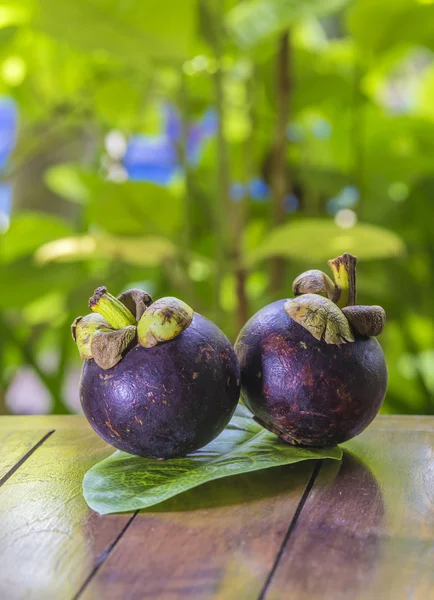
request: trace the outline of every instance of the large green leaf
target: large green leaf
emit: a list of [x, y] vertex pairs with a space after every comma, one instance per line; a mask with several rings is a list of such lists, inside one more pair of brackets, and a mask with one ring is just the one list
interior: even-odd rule
[[404, 243], [398, 235], [386, 229], [369, 224], [358, 224], [352, 228], [345, 230], [337, 226], [332, 220], [320, 219], [304, 219], [290, 222], [273, 230], [263, 243], [248, 255], [246, 261], [249, 266], [259, 261], [276, 256], [285, 257], [306, 262], [321, 262], [348, 251], [364, 260], [386, 258], [399, 256], [405, 252]]
[[247, 2], [242, 2], [230, 11], [227, 17], [227, 24], [235, 39], [240, 46], [251, 48], [292, 25], [306, 18], [336, 11], [347, 3], [348, 0], [251, 0]]
[[[120, 0], [76, 0], [72, 2], [59, 2], [55, 0], [39, 0], [39, 10], [37, 17], [37, 25], [52, 36], [85, 52], [104, 52], [142, 70], [149, 58], [179, 61], [188, 56], [191, 38], [195, 28], [196, 0], [167, 0], [163, 3], [156, 0], [131, 0], [127, 2]], [[122, 97], [112, 99], [122, 103]]]
[[76, 264], [49, 264], [37, 266], [30, 256], [7, 264], [0, 264], [0, 280], [2, 284], [0, 298], [0, 309], [16, 309], [24, 307], [51, 292], [58, 291], [65, 293], [75, 289], [77, 282], [82, 281], [85, 276], [82, 265]]
[[86, 175], [76, 164], [61, 163], [49, 168], [44, 174], [44, 180], [47, 186], [56, 194], [75, 203], [84, 204], [89, 200], [89, 189], [82, 179]]
[[21, 213], [14, 217], [7, 232], [2, 236], [1, 243], [1, 257], [3, 262], [9, 262], [30, 254], [41, 245], [51, 240], [71, 234], [71, 227], [64, 221], [51, 215], [39, 213]]
[[101, 514], [130, 511], [149, 507], [206, 482], [225, 477], [298, 462], [303, 460], [328, 458], [340, 460], [342, 453], [338, 447], [323, 449], [298, 448], [285, 443], [255, 422], [249, 412], [240, 404], [231, 422], [219, 437], [205, 447], [190, 454], [185, 458], [162, 461], [142, 458], [118, 451], [111, 456], [95, 465], [86, 473], [83, 483], [84, 496], [89, 506]]
[[86, 215], [91, 224], [97, 225], [110, 233], [117, 234], [130, 234], [158, 233], [171, 235], [181, 228], [184, 214], [184, 205], [182, 195], [178, 189], [164, 187], [147, 182], [129, 181], [119, 183], [103, 179], [99, 174], [84, 170], [79, 166], [72, 164], [65, 163], [49, 168], [45, 174], [45, 181], [54, 192], [74, 202], [86, 204]]
[[52, 262], [70, 262], [98, 258], [122, 261], [129, 264], [145, 267], [158, 266], [165, 260], [172, 257], [175, 253], [175, 246], [167, 239], [154, 236], [139, 238], [133, 237], [98, 236], [82, 235], [56, 240], [43, 245], [38, 249], [35, 255], [37, 262], [41, 264]]
[[86, 181], [91, 184], [91, 194], [87, 210], [88, 219], [92, 222], [103, 227], [110, 233], [126, 234], [141, 233], [158, 233], [171, 234], [181, 227], [183, 214], [183, 202], [181, 197], [169, 189], [149, 183], [141, 182], [135, 182], [115, 183], [102, 180], [96, 176], [91, 179], [86, 176]]
[[382, 52], [388, 51], [396, 45], [408, 44], [425, 46], [434, 49], [434, 5], [428, 0], [383, 0], [379, 2], [375, 0], [359, 0], [354, 4], [354, 8], [350, 14], [348, 25], [350, 32], [364, 50], [370, 50], [373, 55]]
[[105, 180], [96, 173], [84, 172], [79, 168], [74, 169], [73, 165], [64, 165], [48, 170], [47, 176], [51, 186], [55, 191], [73, 200], [86, 203], [86, 216], [91, 223], [101, 227], [111, 234], [132, 234], [157, 233], [172, 234], [181, 227], [183, 215], [183, 200], [179, 193], [171, 189], [150, 183], [130, 181], [119, 183]]

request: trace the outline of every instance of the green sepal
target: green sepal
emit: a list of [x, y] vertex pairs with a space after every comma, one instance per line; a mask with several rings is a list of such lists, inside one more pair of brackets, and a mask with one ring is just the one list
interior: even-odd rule
[[168, 341], [176, 337], [190, 325], [192, 321], [194, 312], [193, 309], [184, 302], [174, 297], [165, 297], [156, 301], [145, 310], [138, 324], [138, 338], [139, 342], [143, 347], [147, 348], [155, 346], [160, 342]]
[[112, 368], [122, 359], [124, 353], [135, 341], [137, 330], [136, 326], [128, 326], [118, 330], [102, 330], [96, 331], [92, 338], [91, 343], [92, 356], [98, 366], [105, 370]]
[[309, 331], [315, 339], [323, 340], [328, 344], [340, 344], [355, 341], [348, 322], [344, 314], [331, 300], [315, 294], [305, 294], [296, 298], [288, 299], [284, 306], [284, 308], [289, 317]]
[[91, 348], [92, 337], [97, 331], [110, 328], [109, 324], [106, 321], [100, 314], [92, 313], [82, 317], [80, 316], [75, 319], [71, 326], [72, 336], [77, 345], [81, 359], [89, 359], [93, 358]]

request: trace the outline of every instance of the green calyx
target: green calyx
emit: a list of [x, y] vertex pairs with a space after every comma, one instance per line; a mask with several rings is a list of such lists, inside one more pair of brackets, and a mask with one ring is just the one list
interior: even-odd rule
[[193, 311], [187, 304], [175, 298], [163, 298], [154, 303], [150, 295], [140, 289], [132, 289], [123, 293], [117, 298], [108, 292], [106, 287], [102, 286], [96, 289], [89, 301], [89, 306], [93, 312], [83, 317], [78, 317], [72, 324], [72, 336], [77, 345], [81, 358], [86, 360], [93, 359], [104, 370], [112, 368], [121, 360], [125, 353], [136, 344], [138, 336], [140, 343], [143, 347], [152, 347], [158, 343], [171, 340], [177, 336], [190, 325], [193, 317]]
[[386, 320], [386, 314], [383, 308], [379, 306], [366, 306], [356, 305], [342, 308], [342, 312], [347, 319], [351, 327], [361, 335], [368, 336], [376, 336], [381, 334], [385, 326]]
[[140, 345], [146, 348], [153, 347], [159, 343], [168, 341], [176, 337], [190, 325], [192, 321], [194, 312], [192, 308], [182, 301], [173, 297], [167, 297], [158, 300], [146, 309], [139, 321], [138, 326], [138, 338]]
[[329, 344], [340, 344], [355, 341], [355, 336], [378, 336], [383, 330], [385, 325], [386, 317], [384, 310], [378, 306], [356, 306], [356, 273], [357, 257], [346, 253], [328, 262], [334, 277], [334, 282], [323, 272], [316, 270], [307, 271], [295, 279], [293, 285], [293, 292], [296, 297], [288, 300], [285, 304], [284, 309], [291, 318], [310, 332], [316, 339], [324, 341]]
[[126, 306], [117, 298], [109, 293], [108, 292], [106, 286], [98, 287], [89, 301], [89, 307], [92, 311], [101, 315], [110, 325], [114, 329], [121, 329], [121, 328], [136, 324], [136, 320], [134, 316]]
[[348, 321], [337, 305], [327, 298], [314, 294], [305, 294], [296, 298], [287, 300], [284, 307], [287, 313], [291, 318], [309, 331], [316, 339], [323, 340], [329, 344], [340, 344], [354, 341], [354, 337], [351, 331]]
[[131, 325], [117, 330], [102, 330], [96, 331], [91, 340], [91, 348], [92, 356], [99, 366], [105, 370], [113, 367], [121, 360], [124, 353], [131, 345], [135, 343], [137, 332], [136, 327]]
[[319, 270], [310, 270], [303, 273], [296, 278], [293, 283], [292, 289], [294, 296], [297, 296], [305, 294], [316, 294], [327, 298], [335, 302], [339, 296], [340, 292], [339, 288], [335, 285], [328, 275]]
[[72, 324], [71, 327], [72, 336], [77, 345], [81, 359], [88, 359], [92, 358], [91, 343], [93, 337], [96, 332], [101, 330], [104, 331], [110, 330], [110, 326], [101, 315], [92, 313], [82, 317], [77, 317]]

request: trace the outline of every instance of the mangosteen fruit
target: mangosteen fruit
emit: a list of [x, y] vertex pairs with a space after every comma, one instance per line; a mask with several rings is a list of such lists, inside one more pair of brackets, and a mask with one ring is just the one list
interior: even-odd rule
[[99, 287], [88, 303], [92, 314], [76, 319], [72, 326], [73, 337], [84, 361], [80, 386], [80, 399], [84, 413], [94, 430], [106, 441], [118, 449], [137, 455], [162, 459], [183, 456], [205, 445], [218, 436], [228, 423], [237, 405], [240, 388], [238, 360], [229, 341], [216, 325], [190, 308], [185, 302], [173, 297], [162, 298], [154, 302], [147, 293], [137, 289], [129, 290], [117, 298], [108, 293], [106, 287]]
[[241, 371], [241, 398], [259, 423], [293, 445], [324, 447], [342, 443], [363, 431], [374, 418], [379, 410], [386, 392], [388, 375], [384, 354], [375, 336], [380, 335], [385, 323], [385, 312], [380, 306], [356, 306], [356, 270], [357, 258], [347, 253], [329, 262], [335, 281], [319, 270], [306, 271], [293, 282], [293, 298], [273, 302], [255, 314], [241, 330], [235, 345]]

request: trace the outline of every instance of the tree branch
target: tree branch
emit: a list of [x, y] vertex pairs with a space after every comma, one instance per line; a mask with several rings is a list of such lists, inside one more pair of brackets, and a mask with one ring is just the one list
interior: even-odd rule
[[[289, 32], [285, 32], [280, 38], [277, 61], [276, 94], [277, 98], [276, 115], [276, 124], [271, 164], [271, 189], [272, 193], [271, 212], [271, 220], [272, 228], [281, 225], [284, 220], [284, 213], [283, 204], [285, 196], [288, 192], [286, 155], [287, 151], [287, 125], [289, 116], [291, 83], [290, 74], [291, 50]], [[279, 257], [271, 259], [270, 270], [270, 291], [276, 295], [281, 289], [284, 281], [285, 267], [285, 260]]]

